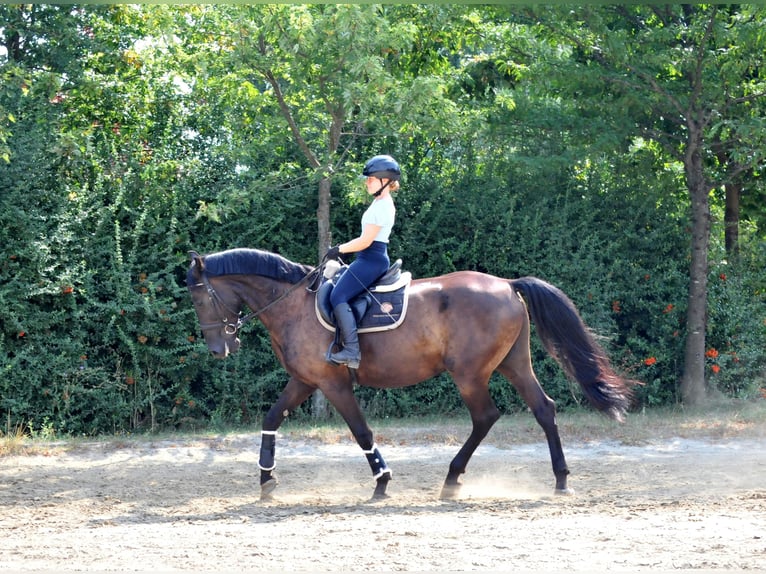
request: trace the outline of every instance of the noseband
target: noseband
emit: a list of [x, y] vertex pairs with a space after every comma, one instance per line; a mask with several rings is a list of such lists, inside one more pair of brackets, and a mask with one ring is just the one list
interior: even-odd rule
[[[202, 270], [201, 275], [201, 282], [189, 287], [192, 288], [198, 288], [203, 287], [206, 289], [214, 307], [218, 309], [221, 317], [218, 322], [208, 323], [200, 323], [201, 330], [208, 330], [223, 327], [224, 334], [229, 336], [236, 335], [242, 326], [267, 310], [285, 298], [303, 284], [312, 280], [320, 272], [320, 268], [317, 267], [277, 298], [260, 309], [256, 311], [252, 311], [243, 317], [241, 312], [234, 312], [221, 298], [210, 283], [206, 273]], [[230, 317], [236, 317], [236, 322], [228, 319]]]

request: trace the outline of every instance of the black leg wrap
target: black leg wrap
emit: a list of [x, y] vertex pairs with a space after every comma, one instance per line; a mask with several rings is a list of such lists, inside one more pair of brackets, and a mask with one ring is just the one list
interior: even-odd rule
[[372, 470], [374, 480], [376, 480], [387, 473], [391, 475], [391, 471], [387, 466], [379, 450], [375, 444], [371, 451], [364, 451], [365, 455]]
[[271, 472], [275, 467], [275, 451], [276, 431], [262, 431], [260, 454], [259, 463], [259, 468], [263, 471]]

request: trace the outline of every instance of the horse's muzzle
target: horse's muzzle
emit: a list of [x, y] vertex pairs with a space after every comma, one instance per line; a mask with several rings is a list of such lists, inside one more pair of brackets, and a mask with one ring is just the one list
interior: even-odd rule
[[235, 338], [233, 339], [223, 339], [213, 344], [208, 344], [209, 349], [215, 358], [220, 359], [224, 359], [231, 354], [235, 353], [240, 349], [240, 338]]

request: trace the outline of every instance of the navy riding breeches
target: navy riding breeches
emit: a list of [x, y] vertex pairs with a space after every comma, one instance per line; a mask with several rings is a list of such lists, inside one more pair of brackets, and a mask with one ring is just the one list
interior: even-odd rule
[[341, 303], [347, 303], [357, 295], [364, 291], [371, 284], [388, 270], [390, 263], [387, 251], [387, 243], [375, 241], [366, 249], [357, 253], [355, 259], [338, 281], [331, 293], [330, 301], [333, 309]]

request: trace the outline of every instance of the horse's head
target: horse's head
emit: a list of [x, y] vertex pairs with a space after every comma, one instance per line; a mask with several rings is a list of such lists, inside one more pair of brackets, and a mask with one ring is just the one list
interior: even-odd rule
[[[187, 284], [205, 341], [209, 349], [216, 358], [224, 358], [238, 350], [240, 346], [240, 339], [236, 336], [240, 325], [238, 309], [242, 306], [242, 301], [232, 288], [219, 278], [206, 276], [204, 258], [195, 252], [191, 252], [191, 263], [187, 275]], [[217, 283], [214, 288], [213, 282]]]

